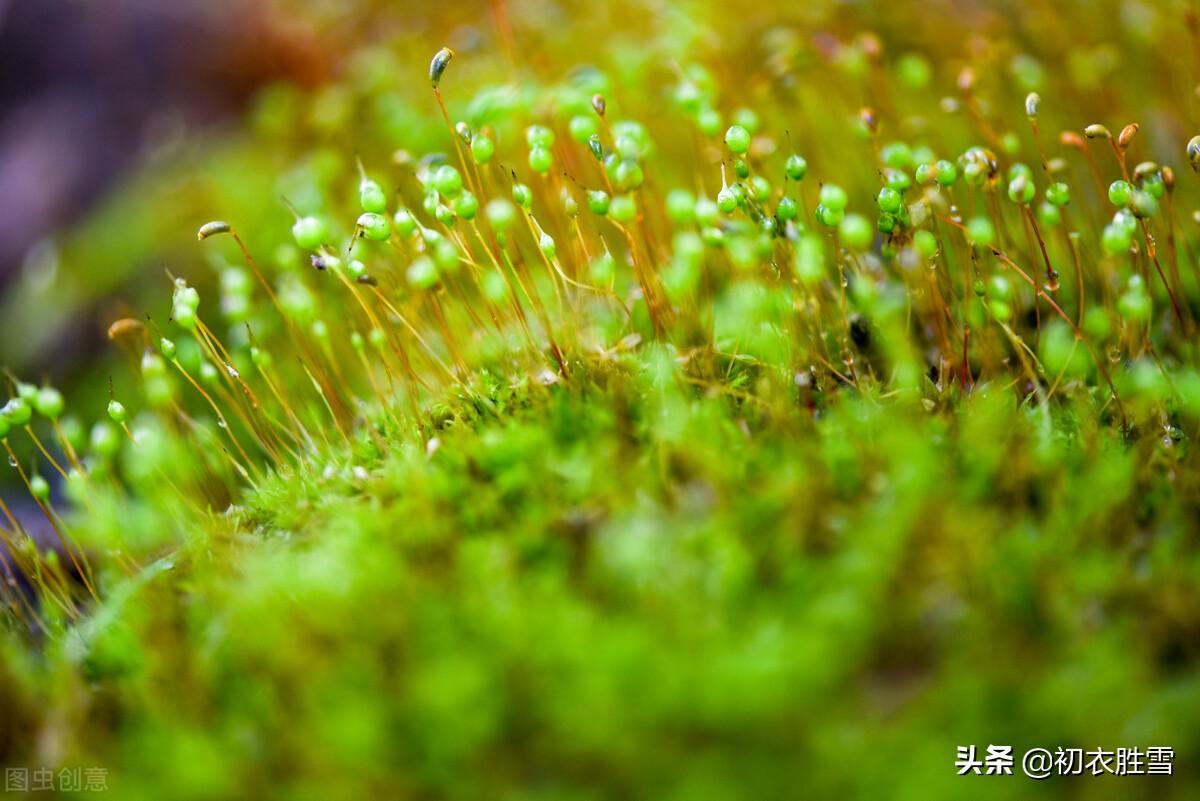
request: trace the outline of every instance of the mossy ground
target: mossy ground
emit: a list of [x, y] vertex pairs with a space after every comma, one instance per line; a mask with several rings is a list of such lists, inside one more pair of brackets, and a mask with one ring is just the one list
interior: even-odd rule
[[[312, 12], [339, 67], [321, 87], [268, 86], [235, 131], [166, 149], [87, 223], [66, 235], [2, 303], [0, 338], [14, 396], [0, 414], [0, 439], [14, 461], [2, 497], [39, 499], [1, 520], [5, 560], [25, 575], [0, 597], [0, 763], [23, 767], [102, 767], [119, 799], [335, 798], [518, 799], [962, 798], [1191, 799], [1200, 791], [1200, 508], [1197, 230], [1200, 158], [1191, 86], [1176, 57], [1194, 47], [1192, 11], [1180, 3], [1094, 2], [967, 4], [942, 16], [917, 3], [725, 6], [616, 0], [547, 16], [541, 3], [512, 4], [488, 32], [460, 28], [458, 6], [432, 11], [423, 29], [406, 6], [362, 3], [348, 28]], [[1174, 777], [956, 777], [957, 746], [1175, 749]], [[31, 363], [46, 339], [117, 288], [128, 299], [96, 314], [112, 346], [74, 371]], [[26, 382], [47, 370], [67, 394]]]
[[[1194, 529], [1196, 489], [1188, 458], [1149, 437], [1133, 444], [1064, 416], [1053, 422], [998, 388], [983, 387], [960, 408], [938, 411], [934, 403], [859, 396], [815, 415], [789, 377], [727, 365], [728, 379], [708, 383], [662, 349], [578, 365], [571, 383], [484, 382], [490, 402], [452, 396], [429, 420], [431, 445], [394, 444], [382, 453], [367, 435], [266, 480], [225, 512], [201, 520], [129, 513], [127, 501], [85, 523], [137, 539], [140, 529], [170, 528], [188, 544], [118, 585], [93, 617], [37, 656], [6, 646], [3, 689], [7, 748], [26, 748], [33, 730], [74, 761], [107, 765], [120, 798], [714, 798], [873, 797], [962, 798], [964, 784], [951, 767], [956, 744], [995, 742], [1018, 745], [1172, 744], [1184, 776], [1155, 784], [1155, 798], [1189, 798], [1200, 694], [1191, 664], [1200, 627]], [[979, 797], [1058, 797], [1064, 788], [1015, 778], [974, 781]], [[1076, 798], [1110, 798], [1109, 778], [1068, 780]]]

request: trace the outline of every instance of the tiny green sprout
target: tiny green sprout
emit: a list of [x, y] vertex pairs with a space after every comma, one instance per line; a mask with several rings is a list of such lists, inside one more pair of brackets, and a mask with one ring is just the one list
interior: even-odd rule
[[623, 224], [632, 222], [636, 219], [637, 213], [637, 208], [633, 196], [627, 194], [625, 195], [618, 195], [612, 198], [610, 209], [609, 213], [612, 219]]
[[357, 226], [363, 237], [372, 241], [385, 241], [391, 236], [391, 224], [385, 215], [373, 212], [365, 212], [357, 218]]
[[988, 247], [995, 241], [995, 230], [993, 224], [985, 217], [975, 217], [969, 221], [966, 227], [966, 235], [968, 240], [972, 245], [982, 247]]
[[211, 221], [201, 226], [197, 233], [197, 240], [202, 241], [207, 238], [212, 236], [230, 232], [232, 230], [229, 223], [222, 221]]
[[794, 181], [799, 181], [803, 180], [807, 173], [808, 166], [806, 161], [800, 154], [792, 154], [787, 159], [785, 163], [785, 172], [788, 178]]
[[448, 164], [441, 164], [434, 173], [432, 177], [432, 184], [439, 194], [448, 199], [456, 198], [463, 190], [463, 178], [456, 168]]
[[851, 214], [845, 216], [839, 224], [839, 236], [842, 242], [853, 250], [864, 250], [869, 246], [873, 236], [873, 232], [870, 224], [866, 218], [858, 214]]
[[44, 503], [48, 501], [50, 494], [50, 486], [44, 477], [37, 473], [30, 476], [29, 485], [29, 489], [32, 496], [39, 502]]
[[1200, 134], [1191, 138], [1188, 142], [1186, 148], [1186, 152], [1189, 163], [1194, 171], [1200, 172]]
[[406, 272], [407, 281], [418, 289], [428, 289], [436, 285], [439, 279], [438, 268], [432, 259], [423, 256], [416, 259], [409, 267]]
[[112, 421], [118, 424], [122, 424], [126, 422], [128, 416], [126, 408], [121, 402], [114, 399], [110, 401], [107, 407], [107, 414]]
[[798, 218], [799, 208], [797, 202], [790, 197], [785, 196], [779, 200], [776, 210], [776, 215], [780, 221], [787, 223]]
[[1028, 119], [1033, 120], [1037, 120], [1040, 103], [1040, 96], [1035, 92], [1031, 92], [1026, 96], [1025, 103], [1025, 112]]
[[447, 47], [443, 47], [435, 53], [430, 63], [429, 70], [429, 77], [432, 88], [438, 89], [444, 72], [454, 55], [453, 51]]
[[325, 224], [320, 218], [313, 216], [305, 216], [297, 219], [292, 227], [292, 235], [297, 246], [305, 250], [317, 250], [325, 241], [327, 234]]
[[1008, 197], [1013, 202], [1022, 205], [1027, 205], [1031, 203], [1035, 196], [1036, 191], [1032, 181], [1025, 173], [1018, 173], [1010, 182], [1008, 188]]
[[553, 165], [553, 158], [550, 150], [540, 145], [536, 145], [529, 151], [528, 162], [529, 167], [535, 172], [541, 174], [547, 173]]
[[470, 149], [473, 161], [478, 165], [485, 165], [490, 161], [495, 151], [495, 145], [492, 139], [485, 135], [476, 133], [471, 140]]
[[396, 233], [400, 236], [404, 238], [410, 237], [416, 231], [417, 223], [411, 212], [404, 208], [400, 208], [393, 216], [392, 220]]
[[494, 198], [485, 205], [485, 215], [490, 226], [498, 233], [503, 233], [512, 225], [516, 218], [516, 211], [512, 203], [503, 198]]
[[938, 245], [936, 236], [930, 230], [920, 229], [914, 235], [914, 245], [921, 256], [927, 260], [932, 258], [936, 254]]
[[359, 195], [360, 205], [363, 211], [371, 213], [385, 213], [387, 206], [387, 196], [379, 183], [363, 175], [359, 185]]
[[725, 135], [725, 142], [731, 152], [741, 155], [747, 153], [749, 149], [751, 141], [751, 136], [744, 126], [735, 124], [728, 128]]
[[914, 173], [916, 182], [920, 185], [927, 185], [933, 182], [936, 176], [936, 168], [934, 164], [930, 163], [921, 163], [916, 168]]
[[819, 202], [829, 210], [835, 212], [839, 212], [844, 211], [848, 201], [847, 195], [844, 189], [837, 185], [833, 184], [826, 184], [821, 187], [819, 195]]
[[361, 260], [353, 259], [346, 264], [346, 271], [348, 275], [356, 280], [366, 274], [366, 266]]
[[588, 138], [587, 143], [589, 151], [597, 161], [601, 161], [604, 157], [603, 148], [598, 134], [593, 134]]
[[1070, 203], [1070, 191], [1068, 185], [1062, 182], [1054, 182], [1048, 186], [1045, 192], [1045, 197], [1047, 202], [1057, 207], [1064, 207]]
[[548, 260], [554, 261], [557, 253], [555, 239], [547, 233], [541, 232], [539, 239], [539, 248]]
[[164, 337], [159, 340], [160, 351], [163, 357], [169, 360], [173, 360], [175, 358], [177, 351], [177, 347], [174, 341]]
[[740, 179], [746, 179], [750, 174], [750, 170], [749, 166], [745, 160], [740, 158], [734, 160], [733, 167], [735, 175]]
[[1133, 199], [1134, 188], [1128, 181], [1118, 179], [1112, 182], [1108, 189], [1108, 198], [1113, 205], [1119, 208], [1124, 208], [1129, 207]]
[[610, 206], [610, 199], [608, 194], [602, 190], [594, 190], [587, 193], [587, 200], [589, 209], [595, 214], [602, 217], [608, 213]]
[[894, 234], [897, 224], [897, 220], [895, 215], [885, 212], [881, 212], [878, 217], [876, 226], [878, 231], [886, 235]]
[[568, 128], [571, 138], [582, 144], [586, 143], [591, 136], [598, 134], [599, 129], [596, 117], [581, 114], [573, 116], [569, 122]]
[[456, 215], [467, 221], [473, 220], [477, 214], [479, 206], [479, 202], [475, 195], [469, 191], [463, 191], [465, 192], [453, 201], [453, 208]]
[[517, 183], [513, 185], [512, 194], [513, 200], [521, 207], [527, 210], [531, 209], [533, 200], [533, 195], [532, 191], [528, 185], [521, 183]]
[[38, 414], [53, 421], [62, 415], [65, 407], [65, 401], [63, 395], [57, 389], [44, 385], [36, 394], [33, 405]]
[[937, 162], [935, 166], [935, 176], [938, 184], [944, 187], [950, 187], [957, 181], [958, 175], [958, 171], [956, 166], [953, 162], [943, 159]]
[[883, 187], [880, 191], [877, 197], [877, 204], [880, 210], [888, 214], [895, 214], [899, 212], [903, 204], [903, 200], [901, 194], [894, 189], [887, 187]]

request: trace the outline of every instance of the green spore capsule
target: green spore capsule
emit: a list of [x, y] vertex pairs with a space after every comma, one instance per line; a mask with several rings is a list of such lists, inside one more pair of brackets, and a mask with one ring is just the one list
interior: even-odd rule
[[538, 124], [534, 124], [527, 127], [525, 132], [527, 145], [531, 148], [551, 148], [555, 141], [555, 135], [553, 131], [546, 126]]
[[369, 178], [363, 177], [360, 182], [359, 189], [360, 205], [363, 211], [371, 213], [384, 213], [387, 208], [387, 196], [379, 183]]
[[635, 221], [637, 214], [637, 208], [634, 199], [631, 195], [618, 195], [612, 199], [609, 215], [618, 222], [623, 223], [629, 223]]
[[29, 480], [29, 489], [32, 496], [38, 501], [42, 503], [47, 502], [50, 496], [50, 486], [44, 477], [39, 474], [33, 474]]
[[120, 401], [114, 399], [110, 401], [107, 407], [107, 413], [109, 417], [114, 423], [121, 424], [125, 423], [128, 416], [126, 408]]
[[478, 165], [484, 165], [488, 163], [494, 155], [495, 149], [495, 145], [492, 139], [485, 135], [477, 134], [471, 139], [470, 149], [473, 161]]
[[880, 191], [877, 197], [877, 204], [880, 210], [888, 214], [895, 214], [899, 212], [903, 202], [903, 198], [899, 192], [889, 187], [884, 187]]
[[406, 271], [406, 278], [411, 285], [419, 289], [428, 289], [436, 285], [439, 279], [438, 269], [433, 260], [427, 257], [420, 257], [413, 262]]
[[490, 226], [498, 233], [503, 233], [512, 225], [516, 218], [516, 210], [511, 202], [503, 198], [494, 198], [485, 205], [485, 215]]
[[391, 236], [391, 226], [387, 217], [382, 214], [371, 212], [365, 212], [357, 218], [357, 225], [363, 237], [372, 241], [385, 241]]
[[792, 154], [787, 159], [785, 163], [785, 173], [790, 180], [797, 181], [802, 181], [806, 175], [808, 167], [807, 162], [804, 158], [798, 154]]
[[295, 221], [292, 227], [292, 235], [297, 246], [305, 250], [317, 250], [325, 241], [327, 234], [326, 226], [320, 218], [311, 215], [301, 217]]
[[12, 398], [0, 409], [0, 413], [11, 427], [18, 427], [23, 426], [29, 423], [32, 417], [33, 411], [30, 405], [24, 400], [18, 397]]
[[745, 127], [735, 124], [728, 128], [725, 135], [725, 142], [731, 152], [740, 155], [747, 153], [751, 143], [751, 136], [749, 132]]
[[411, 212], [401, 207], [393, 216], [393, 223], [396, 233], [400, 236], [406, 238], [410, 237], [416, 231], [417, 223]]
[[55, 388], [47, 386], [38, 390], [34, 400], [34, 407], [38, 414], [50, 420], [55, 420], [64, 412], [65, 402], [63, 395]]
[[866, 218], [857, 214], [847, 214], [839, 224], [839, 237], [846, 246], [853, 250], [864, 250], [870, 245], [873, 235], [872, 227]]
[[1047, 202], [1059, 208], [1064, 207], [1070, 203], [1070, 191], [1068, 185], [1062, 182], [1055, 182], [1048, 186], [1045, 193], [1045, 198]]
[[588, 191], [587, 200], [589, 210], [593, 213], [599, 216], [603, 216], [608, 213], [610, 206], [610, 198], [606, 191], [600, 190]]
[[553, 158], [549, 149], [540, 145], [536, 145], [529, 151], [528, 162], [530, 169], [539, 174], [545, 174], [550, 170], [553, 164]]
[[820, 188], [819, 199], [820, 204], [830, 211], [837, 212], [845, 211], [848, 200], [847, 194], [840, 186], [833, 184], [826, 184]]
[[531, 209], [533, 200], [533, 193], [529, 186], [522, 183], [515, 183], [512, 190], [513, 199], [520, 207], [526, 210]]
[[1128, 208], [1132, 202], [1134, 190], [1133, 186], [1129, 182], [1122, 180], [1115, 180], [1110, 185], [1108, 189], [1108, 198], [1113, 205], [1119, 208]]
[[477, 214], [479, 206], [479, 202], [475, 195], [468, 191], [464, 191], [462, 195], [453, 201], [453, 207], [455, 214], [465, 220], [470, 221], [474, 219]]
[[463, 178], [456, 168], [448, 164], [441, 164], [434, 173], [432, 177], [432, 184], [439, 194], [448, 199], [456, 198], [463, 190]]

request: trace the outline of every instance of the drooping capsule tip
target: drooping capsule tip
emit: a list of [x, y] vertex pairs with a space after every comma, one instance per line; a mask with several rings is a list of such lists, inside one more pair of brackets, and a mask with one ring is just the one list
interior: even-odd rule
[[443, 74], [454, 54], [454, 53], [449, 47], [442, 47], [432, 58], [429, 69], [429, 76], [431, 84], [434, 89], [438, 88]]
[[232, 228], [227, 222], [221, 221], [211, 221], [201, 226], [197, 233], [197, 237], [198, 241], [202, 241], [208, 237], [229, 232]]

